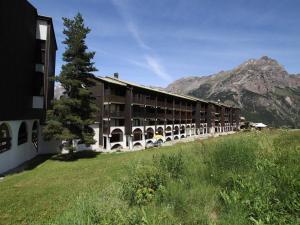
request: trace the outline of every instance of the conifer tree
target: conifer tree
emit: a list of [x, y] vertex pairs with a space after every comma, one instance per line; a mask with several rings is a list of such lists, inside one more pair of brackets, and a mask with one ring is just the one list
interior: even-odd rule
[[44, 129], [44, 138], [47, 140], [55, 138], [56, 140], [67, 141], [65, 146], [71, 154], [74, 150], [74, 140], [78, 140], [87, 145], [95, 144], [93, 137], [95, 132], [89, 126], [95, 122], [96, 107], [95, 100], [91, 94], [90, 87], [95, 85], [91, 78], [94, 76], [93, 72], [97, 71], [92, 60], [96, 52], [89, 52], [85, 40], [88, 34], [91, 30], [87, 27], [85, 27], [83, 18], [79, 12], [73, 19], [63, 18], [64, 26], [64, 33], [66, 37], [63, 42], [66, 46], [65, 52], [63, 54], [63, 61], [66, 63], [62, 66], [61, 75], [55, 79], [60, 82], [65, 91], [63, 96], [59, 100], [54, 100], [52, 109], [47, 111], [47, 123]]

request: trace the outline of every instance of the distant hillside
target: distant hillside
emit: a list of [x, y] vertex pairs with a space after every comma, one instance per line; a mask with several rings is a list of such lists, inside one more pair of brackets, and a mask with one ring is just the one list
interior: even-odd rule
[[225, 103], [238, 106], [242, 108], [242, 114], [249, 120], [256, 122], [263, 122], [272, 126], [282, 126], [284, 125], [296, 127], [300, 127], [300, 75], [290, 75], [277, 61], [266, 56], [256, 60], [252, 58], [230, 71], [223, 71], [213, 75], [200, 77], [194, 76], [186, 77], [178, 80], [170, 84], [165, 90], [176, 93], [187, 94], [202, 98], [213, 100], [220, 100]]

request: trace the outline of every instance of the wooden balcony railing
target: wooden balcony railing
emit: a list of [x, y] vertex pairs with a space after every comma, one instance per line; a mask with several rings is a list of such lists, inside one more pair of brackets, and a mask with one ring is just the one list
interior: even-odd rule
[[146, 118], [156, 118], [156, 114], [154, 113], [146, 112], [145, 115]]
[[165, 113], [158, 113], [157, 116], [159, 118], [165, 118]]
[[109, 96], [104, 96], [104, 101], [107, 102], [123, 103], [125, 103], [125, 97], [123, 96], [111, 95], [107, 95]]
[[176, 119], [181, 119], [181, 115], [179, 114], [175, 114], [174, 117]]
[[114, 117], [118, 118], [126, 116], [125, 115], [124, 111], [113, 111], [115, 112], [104, 111], [103, 116], [107, 118], [108, 117]]
[[176, 109], [180, 109], [182, 107], [178, 104], [175, 104], [174, 107]]
[[169, 103], [169, 101], [166, 105], [166, 107], [167, 107], [171, 109], [173, 109], [173, 103]]
[[173, 118], [173, 114], [166, 114], [166, 119], [172, 120]]
[[144, 104], [145, 103], [143, 98], [141, 97], [133, 97], [132, 102], [135, 104]]
[[165, 107], [165, 102], [161, 101], [157, 101], [157, 106], [161, 107]]
[[156, 100], [152, 99], [146, 99], [145, 104], [148, 105], [152, 106], [156, 106]]
[[139, 117], [144, 118], [145, 113], [143, 112], [137, 111], [133, 111], [132, 114], [133, 117]]

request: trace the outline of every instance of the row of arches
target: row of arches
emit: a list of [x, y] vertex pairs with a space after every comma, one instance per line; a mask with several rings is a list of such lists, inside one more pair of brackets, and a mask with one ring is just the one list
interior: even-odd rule
[[[7, 123], [4, 123], [0, 124], [0, 153], [10, 150], [12, 146], [12, 133], [10, 125]], [[23, 121], [20, 125], [18, 129], [18, 133], [17, 142], [18, 146], [24, 144], [28, 142], [28, 128], [26, 122]], [[35, 149], [38, 150], [38, 144], [39, 126], [37, 121], [34, 121], [31, 131], [31, 141]]]

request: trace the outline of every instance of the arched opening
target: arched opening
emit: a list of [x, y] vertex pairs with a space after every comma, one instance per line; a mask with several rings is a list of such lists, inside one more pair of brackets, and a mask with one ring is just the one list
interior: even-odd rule
[[186, 135], [189, 136], [191, 135], [191, 130], [190, 125], [187, 125], [186, 128]]
[[166, 132], [171, 132], [172, 130], [171, 126], [167, 126], [166, 128]]
[[169, 136], [167, 139], [166, 137], [166, 142], [171, 141], [171, 138]]
[[178, 140], [179, 138], [180, 137], [176, 136], [175, 135], [174, 140]]
[[172, 134], [172, 130], [171, 126], [167, 126], [165, 132], [165, 136], [168, 137], [166, 136], [171, 136]]
[[122, 142], [123, 140], [123, 131], [119, 129], [114, 129], [116, 130], [113, 130], [111, 134], [110, 141], [112, 143], [118, 142]]
[[121, 150], [123, 148], [120, 144], [116, 144], [112, 146], [111, 149], [112, 150]]
[[158, 135], [162, 135], [163, 137], [163, 128], [162, 127], [158, 127], [157, 130]]
[[0, 125], [0, 153], [4, 152], [10, 149], [11, 145], [11, 136], [10, 134], [8, 125], [3, 123], [3, 124]]
[[181, 138], [185, 138], [185, 136], [183, 135], [181, 135]]
[[154, 132], [153, 127], [152, 129], [151, 127], [147, 129], [146, 132], [146, 139], [152, 139], [154, 136]]
[[140, 144], [142, 143], [135, 143], [133, 146], [134, 149], [139, 149], [144, 147]]
[[146, 147], [149, 148], [154, 146], [154, 143], [150, 140], [146, 142]]
[[33, 124], [32, 129], [32, 143], [34, 147], [36, 150], [37, 152], [38, 150], [38, 138], [39, 132], [38, 127], [38, 123], [36, 120]]
[[185, 126], [181, 126], [180, 130], [180, 134], [184, 134], [185, 132]]
[[26, 123], [24, 122], [22, 122], [19, 129], [18, 134], [18, 145], [20, 145], [26, 143], [28, 140], [28, 136]]
[[174, 135], [178, 135], [179, 133], [179, 128], [180, 127], [176, 126], [174, 128]]
[[142, 134], [143, 136], [143, 133], [141, 129], [138, 128], [134, 130], [133, 133], [133, 141], [139, 141], [143, 139]]
[[195, 135], [195, 125], [192, 125], [191, 128], [191, 135]]

